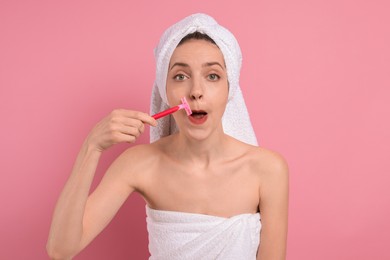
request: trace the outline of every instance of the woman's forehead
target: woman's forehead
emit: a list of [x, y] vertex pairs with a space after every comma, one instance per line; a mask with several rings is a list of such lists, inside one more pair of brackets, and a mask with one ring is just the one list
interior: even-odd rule
[[176, 62], [187, 63], [200, 63], [198, 62], [205, 63], [216, 62], [221, 64], [225, 67], [224, 57], [218, 46], [208, 41], [192, 39], [180, 45], [175, 49], [171, 57], [170, 61], [170, 65]]

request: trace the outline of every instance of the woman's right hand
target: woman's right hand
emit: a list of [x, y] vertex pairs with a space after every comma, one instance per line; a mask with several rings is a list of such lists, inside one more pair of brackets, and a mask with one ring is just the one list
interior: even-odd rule
[[130, 143], [134, 143], [137, 139], [144, 131], [145, 127], [145, 123], [151, 126], [156, 126], [157, 122], [154, 118], [147, 114], [142, 112], [122, 109], [116, 109], [103, 119], [93, 128], [88, 137], [87, 140], [88, 145], [94, 149], [96, 149], [101, 152], [107, 149], [113, 145], [119, 143], [126, 142]]

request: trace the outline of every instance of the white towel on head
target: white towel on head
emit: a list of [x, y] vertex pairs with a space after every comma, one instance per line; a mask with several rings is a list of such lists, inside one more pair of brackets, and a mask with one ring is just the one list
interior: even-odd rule
[[[166, 92], [166, 82], [169, 63], [172, 55], [179, 42], [187, 35], [196, 31], [207, 35], [213, 39], [223, 54], [226, 65], [229, 85], [229, 98], [222, 120], [223, 128], [225, 133], [243, 142], [257, 146], [257, 141], [239, 84], [239, 80], [242, 58], [241, 51], [237, 41], [231, 32], [221, 26], [211, 17], [205, 14], [193, 14], [176, 23], [166, 30], [161, 38], [159, 43], [155, 50], [156, 66], [156, 78], [152, 92], [151, 105], [151, 114], [155, 114], [168, 108]], [[177, 131], [177, 127], [172, 116], [170, 115], [163, 118], [159, 119], [159, 126], [150, 128], [150, 141], [153, 142], [164, 136], [169, 135]]]

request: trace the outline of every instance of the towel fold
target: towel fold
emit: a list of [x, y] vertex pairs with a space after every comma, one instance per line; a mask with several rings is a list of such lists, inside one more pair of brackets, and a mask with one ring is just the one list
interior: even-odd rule
[[156, 210], [146, 206], [147, 222], [147, 227], [149, 235], [149, 242], [150, 260], [165, 260], [216, 259], [255, 260], [260, 239], [260, 235], [261, 225], [259, 213], [253, 214], [242, 214], [227, 218], [220, 217], [201, 214]]
[[[166, 94], [166, 82], [168, 70], [168, 66], [172, 55], [179, 42], [187, 35], [191, 33], [198, 32], [206, 34], [213, 39], [223, 54], [226, 66], [229, 85], [229, 97], [226, 109], [222, 119], [223, 128], [225, 133], [243, 142], [257, 146], [257, 140], [253, 129], [250, 120], [246, 105], [239, 85], [239, 80], [242, 58], [241, 51], [237, 41], [231, 32], [221, 26], [211, 17], [202, 13], [189, 16], [168, 28], [162, 36], [158, 45], [155, 49], [156, 67], [156, 78], [152, 92], [151, 105], [151, 114], [155, 114], [168, 108], [169, 107]], [[174, 118], [170, 115], [159, 120], [159, 125], [150, 129], [150, 141], [153, 142], [164, 136], [170, 135], [178, 130]]]

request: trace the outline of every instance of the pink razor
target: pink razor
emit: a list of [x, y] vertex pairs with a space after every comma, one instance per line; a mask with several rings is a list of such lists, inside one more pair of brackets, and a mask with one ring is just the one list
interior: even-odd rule
[[166, 116], [175, 112], [182, 109], [186, 109], [185, 110], [188, 116], [192, 114], [192, 112], [189, 105], [186, 100], [184, 96], [181, 100], [182, 104], [181, 104], [158, 113], [152, 116], [156, 120], [162, 117]]

